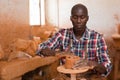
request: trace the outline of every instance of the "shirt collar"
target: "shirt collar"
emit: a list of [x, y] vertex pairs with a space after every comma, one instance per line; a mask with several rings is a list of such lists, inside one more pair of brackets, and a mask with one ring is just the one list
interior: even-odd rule
[[89, 39], [89, 36], [90, 32], [88, 28], [86, 26], [86, 29], [82, 37], [80, 38], [85, 39]]
[[[83, 35], [80, 39], [89, 39], [90, 30], [86, 27], [86, 29]], [[75, 40], [75, 35], [73, 34], [73, 40], [74, 38]], [[72, 31], [72, 33], [73, 33], [73, 29], [73, 28], [69, 30]]]

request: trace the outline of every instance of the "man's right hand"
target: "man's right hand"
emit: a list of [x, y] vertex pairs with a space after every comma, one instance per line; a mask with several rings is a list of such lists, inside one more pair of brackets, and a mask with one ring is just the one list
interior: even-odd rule
[[51, 48], [44, 48], [46, 49], [42, 49], [40, 52], [41, 55], [46, 56], [55, 56], [55, 51], [50, 49]]

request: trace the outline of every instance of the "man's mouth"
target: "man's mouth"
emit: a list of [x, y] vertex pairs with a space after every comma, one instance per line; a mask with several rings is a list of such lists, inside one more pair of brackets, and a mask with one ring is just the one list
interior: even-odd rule
[[80, 30], [84, 29], [84, 26], [81, 24], [77, 24], [75, 28], [75, 29]]
[[77, 24], [77, 27], [75, 28], [82, 28], [82, 24]]
[[77, 23], [76, 25], [78, 26], [82, 26], [82, 23]]

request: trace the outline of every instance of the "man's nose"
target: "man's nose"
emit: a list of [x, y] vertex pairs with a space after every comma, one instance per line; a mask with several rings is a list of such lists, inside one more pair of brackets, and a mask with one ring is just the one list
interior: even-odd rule
[[79, 23], [81, 22], [81, 18], [79, 16], [77, 19], [78, 24]]

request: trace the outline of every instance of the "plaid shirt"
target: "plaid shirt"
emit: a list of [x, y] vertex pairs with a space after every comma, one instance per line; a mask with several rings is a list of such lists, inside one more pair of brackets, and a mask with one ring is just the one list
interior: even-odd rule
[[86, 53], [87, 54], [87, 58], [88, 60], [97, 61], [98, 63], [102, 63], [105, 66], [108, 73], [104, 75], [110, 74], [109, 73], [111, 70], [111, 62], [109, 58], [107, 47], [104, 39], [102, 35], [98, 33], [93, 30], [91, 30], [87, 28], [86, 29], [83, 35], [79, 40], [75, 38], [75, 36], [73, 32], [73, 28], [69, 28], [71, 29], [62, 29], [58, 32], [51, 38], [47, 41], [43, 42], [45, 43], [40, 44], [38, 50], [44, 49], [45, 48], [49, 48], [54, 50], [57, 49], [61, 48], [62, 45], [63, 52], [64, 51], [71, 50], [71, 52], [80, 57], [85, 58]]

